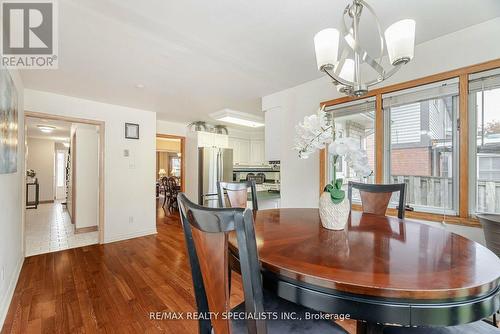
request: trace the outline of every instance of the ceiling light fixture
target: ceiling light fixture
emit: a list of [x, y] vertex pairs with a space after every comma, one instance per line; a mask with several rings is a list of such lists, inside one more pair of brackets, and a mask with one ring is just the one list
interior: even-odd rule
[[[315, 50], [318, 69], [329, 76], [340, 92], [353, 96], [362, 96], [368, 92], [368, 88], [385, 80], [391, 76], [412, 59], [414, 55], [415, 31], [415, 21], [410, 19], [400, 20], [388, 27], [383, 35], [379, 21], [373, 9], [363, 0], [353, 0], [352, 4], [348, 5], [343, 12], [341, 30], [329, 28], [320, 31], [314, 37]], [[362, 12], [365, 7], [374, 17], [379, 37], [379, 43], [380, 52], [377, 59], [371, 57], [363, 46], [359, 42], [359, 24]], [[364, 62], [376, 72], [376, 78], [365, 81], [361, 74], [361, 66]], [[381, 64], [385, 45], [387, 48], [390, 62], [393, 67], [387, 71]], [[339, 47], [342, 38], [346, 44], [341, 53], [340, 59], [338, 59]], [[346, 18], [352, 21], [349, 30], [346, 25]]]
[[45, 133], [49, 133], [53, 132], [56, 128], [54, 126], [44, 125], [37, 125], [38, 129], [43, 132]]
[[210, 114], [211, 117], [221, 122], [229, 123], [238, 125], [243, 126], [256, 128], [265, 126], [264, 120], [260, 117], [250, 114], [229, 109], [223, 109], [223, 110]]

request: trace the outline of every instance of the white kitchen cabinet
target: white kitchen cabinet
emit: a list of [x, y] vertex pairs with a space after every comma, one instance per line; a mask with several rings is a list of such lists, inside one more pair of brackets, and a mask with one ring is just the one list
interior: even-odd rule
[[196, 133], [198, 142], [198, 147], [213, 147], [214, 143], [214, 140], [213, 133], [211, 133], [199, 131], [199, 132]]
[[265, 144], [264, 140], [260, 139], [246, 139], [242, 138], [230, 137], [229, 140], [228, 147], [233, 149], [233, 163], [236, 165], [261, 165], [266, 163], [265, 154]]
[[250, 141], [246, 139], [231, 137], [229, 140], [229, 148], [233, 148], [233, 163], [237, 165], [246, 165], [250, 163]]
[[251, 140], [250, 143], [250, 163], [253, 165], [261, 165], [265, 163], [266, 162], [265, 157], [265, 144], [264, 140]]
[[248, 165], [251, 163], [250, 156], [251, 149], [250, 145], [250, 141], [245, 139], [241, 139], [240, 141], [239, 139], [239, 158], [240, 162], [238, 162], [242, 165]]
[[227, 135], [211, 133], [207, 132], [199, 131], [197, 134], [198, 143], [198, 147], [209, 147], [228, 148], [229, 146], [229, 140]]
[[220, 148], [228, 148], [229, 146], [229, 138], [227, 135], [219, 134], [213, 134], [214, 146]]

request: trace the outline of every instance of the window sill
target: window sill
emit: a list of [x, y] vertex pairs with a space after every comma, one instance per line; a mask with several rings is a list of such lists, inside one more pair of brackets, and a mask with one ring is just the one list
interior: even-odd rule
[[[405, 218], [409, 218], [432, 221], [437, 222], [443, 222], [443, 221], [447, 224], [459, 225], [471, 227], [482, 227], [477, 218], [464, 218], [456, 216], [451, 216], [439, 214], [428, 213], [424, 212], [406, 211]], [[389, 208], [386, 213], [389, 216], [397, 216], [397, 209]], [[352, 205], [353, 210], [359, 211], [363, 210], [362, 209], [361, 205], [357, 204]]]

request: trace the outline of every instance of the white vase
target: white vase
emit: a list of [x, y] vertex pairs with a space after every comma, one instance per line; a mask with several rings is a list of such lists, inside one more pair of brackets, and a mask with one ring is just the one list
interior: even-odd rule
[[343, 201], [337, 204], [333, 203], [329, 192], [324, 192], [320, 198], [319, 205], [319, 209], [320, 219], [323, 227], [328, 229], [335, 230], [343, 230], [345, 227], [348, 221], [350, 210], [350, 203], [346, 195]]

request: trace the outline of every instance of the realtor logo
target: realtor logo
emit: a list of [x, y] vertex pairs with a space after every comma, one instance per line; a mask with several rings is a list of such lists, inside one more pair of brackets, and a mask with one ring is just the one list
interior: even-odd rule
[[8, 68], [39, 69], [56, 69], [58, 64], [57, 49], [57, 11], [55, 0], [33, 0], [29, 1], [11, 0], [1, 0], [2, 26], [2, 38], [1, 47], [2, 65]]

